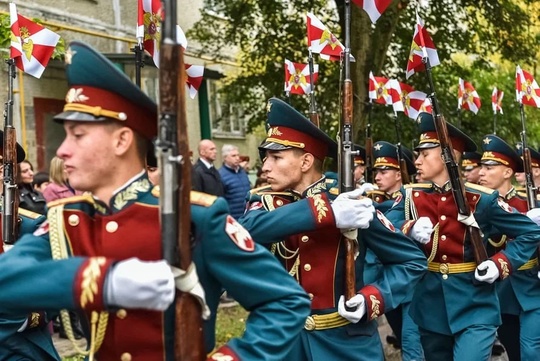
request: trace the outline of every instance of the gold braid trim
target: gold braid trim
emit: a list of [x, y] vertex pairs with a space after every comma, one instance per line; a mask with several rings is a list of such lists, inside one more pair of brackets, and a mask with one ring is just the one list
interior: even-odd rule
[[434, 228], [433, 233], [432, 249], [430, 254], [427, 260], [428, 263], [433, 261], [438, 249], [439, 235], [439, 224], [438, 222]]
[[[61, 320], [67, 336], [77, 353], [84, 356], [88, 356], [89, 361], [94, 361], [94, 355], [102, 345], [105, 336], [109, 314], [106, 312], [101, 312], [93, 311], [91, 318], [91, 336], [89, 345], [87, 345], [88, 350], [82, 350], [76, 343], [71, 323], [69, 312], [65, 309], [60, 311]], [[64, 205], [58, 205], [53, 207], [49, 208], [47, 216], [49, 224], [49, 234], [52, 257], [54, 260], [67, 259], [69, 255], [67, 248], [67, 242], [63, 230], [64, 227], [63, 216]]]
[[122, 112], [117, 112], [105, 109], [101, 107], [84, 105], [85, 104], [73, 103], [69, 103], [64, 106], [64, 111], [69, 111], [82, 112], [91, 114], [96, 117], [104, 116], [105, 117], [111, 118], [122, 121], [125, 121], [127, 118], [126, 114]]
[[[404, 206], [405, 214], [405, 220], [412, 220], [410, 219], [417, 220], [418, 218], [418, 213], [414, 201], [410, 201], [413, 195], [414, 189], [412, 188], [406, 188], [405, 199], [405, 208]], [[439, 223], [437, 223], [434, 228], [433, 233], [432, 249], [430, 254], [427, 260], [428, 262], [432, 262], [436, 254], [438, 249], [439, 235]]]
[[500, 247], [505, 243], [507, 239], [506, 235], [504, 235], [500, 238], [502, 239], [498, 242], [493, 241], [491, 238], [488, 238], [489, 243], [495, 247], [499, 248]]

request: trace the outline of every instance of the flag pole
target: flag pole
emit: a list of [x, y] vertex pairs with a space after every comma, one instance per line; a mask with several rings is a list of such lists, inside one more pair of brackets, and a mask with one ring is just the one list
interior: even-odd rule
[[310, 120], [319, 128], [320, 126], [319, 121], [319, 117], [315, 98], [314, 65], [313, 58], [311, 49], [307, 52], [309, 53], [308, 58], [309, 69], [310, 85]]
[[493, 134], [497, 135], [496, 134], [496, 126], [497, 116], [497, 112], [495, 109], [493, 120]]

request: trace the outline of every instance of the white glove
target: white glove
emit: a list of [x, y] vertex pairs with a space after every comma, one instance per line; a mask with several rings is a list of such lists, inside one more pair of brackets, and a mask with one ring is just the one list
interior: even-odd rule
[[340, 194], [333, 202], [331, 206], [336, 220], [336, 227], [342, 229], [365, 229], [369, 227], [369, 224], [374, 217], [375, 209], [370, 198], [365, 198], [359, 199], [362, 193], [362, 189], [360, 188], [353, 191]]
[[419, 217], [412, 228], [410, 234], [411, 238], [422, 244], [426, 244], [430, 241], [431, 235], [433, 231], [433, 224], [429, 217]]
[[[344, 295], [340, 296], [338, 307], [338, 312], [342, 317], [346, 319], [352, 323], [358, 323], [366, 313], [366, 308], [364, 295], [357, 294], [349, 300], [345, 301]], [[346, 307], [354, 309], [353, 311], [348, 311]]]
[[[499, 271], [495, 263], [491, 260], [486, 260], [477, 266], [475, 272], [475, 279], [479, 281], [484, 282], [491, 284], [499, 278]], [[478, 271], [482, 271], [486, 270], [484, 275], [480, 275]]]
[[538, 225], [540, 226], [540, 208], [533, 208], [526, 213], [527, 217], [531, 219], [533, 221]]
[[538, 271], [538, 277], [540, 280], [540, 271]]
[[211, 312], [206, 302], [205, 296], [205, 292], [202, 286], [199, 281], [195, 264], [191, 263], [187, 270], [185, 271], [181, 269], [171, 266], [171, 269], [174, 275], [176, 288], [182, 292], [189, 293], [195, 297], [201, 305], [202, 313], [202, 318], [205, 320], [209, 319]]
[[170, 267], [164, 260], [152, 262], [142, 261], [136, 258], [131, 258], [115, 265], [108, 275], [107, 283], [107, 288], [105, 294], [105, 301], [108, 306], [113, 306], [129, 308], [138, 308], [162, 311], [166, 310], [173, 301], [175, 294], [175, 286], [174, 277]]
[[361, 190], [361, 194], [365, 194], [372, 191], [376, 189], [376, 187], [371, 183], [365, 182], [367, 183], [364, 183], [359, 187], [356, 189]]

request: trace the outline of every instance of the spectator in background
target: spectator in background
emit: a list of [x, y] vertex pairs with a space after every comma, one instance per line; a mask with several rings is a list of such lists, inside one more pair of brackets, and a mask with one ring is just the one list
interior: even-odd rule
[[34, 189], [38, 191], [43, 193], [44, 190], [50, 182], [49, 176], [49, 172], [39, 172], [34, 175], [33, 181], [33, 185]]
[[224, 189], [224, 196], [228, 203], [231, 215], [237, 219], [244, 215], [246, 196], [251, 188], [251, 185], [247, 174], [244, 168], [240, 166], [241, 159], [239, 154], [238, 147], [226, 143], [222, 148], [223, 165], [219, 170]]
[[19, 201], [19, 206], [30, 211], [41, 214], [45, 214], [46, 210], [46, 201], [42, 193], [34, 189], [33, 185], [34, 177], [33, 166], [27, 159], [18, 164], [18, 173], [17, 175], [18, 179], [17, 184], [18, 184], [20, 203]]
[[217, 154], [217, 149], [215, 144], [211, 140], [205, 139], [200, 141], [198, 148], [199, 156], [199, 160], [194, 164], [192, 174], [192, 189], [198, 191], [218, 196], [224, 196], [224, 189], [220, 175], [213, 163], [215, 162]]
[[67, 173], [64, 166], [64, 161], [60, 158], [55, 156], [51, 159], [49, 175], [51, 183], [46, 187], [43, 193], [44, 198], [46, 199], [47, 203], [58, 199], [70, 197], [76, 195], [83, 193], [76, 191], [69, 185]]
[[146, 170], [147, 168], [148, 177], [152, 185], [159, 185], [159, 171], [158, 167], [147, 165]]

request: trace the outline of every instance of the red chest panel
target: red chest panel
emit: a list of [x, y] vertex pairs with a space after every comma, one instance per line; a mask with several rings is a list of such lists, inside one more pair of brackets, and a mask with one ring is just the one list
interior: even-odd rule
[[515, 196], [506, 201], [509, 205], [515, 208], [521, 213], [525, 214], [528, 210], [527, 200]]

